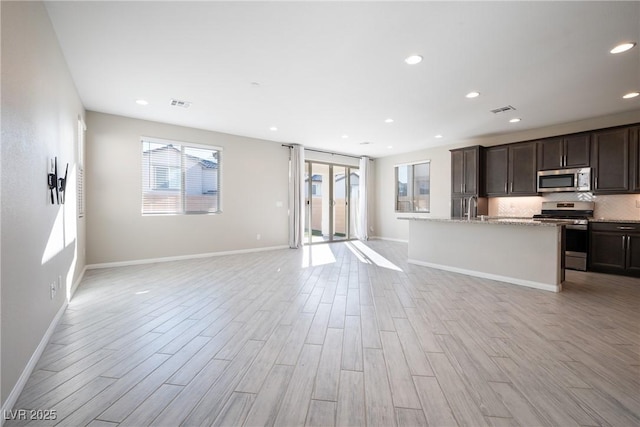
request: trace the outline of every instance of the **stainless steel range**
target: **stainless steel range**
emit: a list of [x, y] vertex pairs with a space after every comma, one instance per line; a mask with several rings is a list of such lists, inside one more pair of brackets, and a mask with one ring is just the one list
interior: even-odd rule
[[587, 267], [588, 241], [588, 221], [593, 218], [595, 202], [577, 202], [543, 202], [541, 213], [533, 216], [534, 219], [544, 221], [563, 221], [568, 223], [565, 227], [565, 268], [577, 270], [586, 271]]

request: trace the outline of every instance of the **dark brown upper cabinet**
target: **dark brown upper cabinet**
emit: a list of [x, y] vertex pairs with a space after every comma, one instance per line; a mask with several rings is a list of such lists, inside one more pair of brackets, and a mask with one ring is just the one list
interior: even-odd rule
[[536, 181], [537, 177], [536, 146], [536, 142], [521, 143], [509, 145], [509, 194], [522, 196], [529, 195], [537, 195], [537, 190]]
[[588, 167], [590, 166], [590, 133], [577, 134], [562, 136], [541, 140], [537, 142], [538, 170], [549, 170]]
[[640, 192], [640, 126], [635, 126], [630, 129], [631, 148], [632, 156], [632, 160], [630, 164], [631, 169], [632, 187], [632, 192]]
[[477, 197], [472, 215], [486, 215], [488, 212], [488, 204], [486, 198], [483, 198], [484, 194], [484, 148], [480, 146], [474, 146], [451, 150], [451, 169], [452, 173], [451, 182], [451, 217], [463, 217], [469, 209], [469, 197], [473, 196]]
[[485, 148], [477, 146], [452, 150], [452, 198], [474, 195], [492, 197], [503, 196], [526, 196], [537, 195], [537, 171], [576, 168], [592, 168], [592, 192], [599, 194], [611, 194], [640, 193], [640, 123], [631, 125], [566, 135], [534, 141], [507, 144]]
[[485, 149], [485, 174], [486, 196], [503, 196], [508, 194], [508, 188], [509, 170], [508, 166], [509, 158], [509, 151], [508, 146], [503, 146], [490, 147]]
[[481, 195], [480, 192], [482, 186], [480, 170], [481, 168], [482, 150], [480, 146], [474, 146], [472, 147], [466, 147], [461, 149], [451, 150], [452, 172], [452, 195]]
[[635, 179], [637, 167], [637, 159], [632, 158], [637, 149], [637, 141], [632, 126], [598, 131], [592, 133], [592, 156], [593, 178], [593, 192], [603, 194], [616, 194], [632, 192], [635, 186], [631, 181]]
[[537, 195], [536, 180], [537, 171], [536, 166], [536, 142], [525, 142], [487, 148], [485, 150], [485, 180], [487, 196], [522, 196]]

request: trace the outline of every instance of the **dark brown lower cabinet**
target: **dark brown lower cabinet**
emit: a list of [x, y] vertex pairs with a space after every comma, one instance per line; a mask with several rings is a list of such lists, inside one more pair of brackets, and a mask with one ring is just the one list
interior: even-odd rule
[[636, 223], [590, 223], [589, 256], [589, 269], [592, 271], [625, 275], [636, 276], [640, 277], [640, 224]]
[[636, 234], [629, 234], [627, 238], [627, 269], [635, 275], [640, 276], [640, 233]]

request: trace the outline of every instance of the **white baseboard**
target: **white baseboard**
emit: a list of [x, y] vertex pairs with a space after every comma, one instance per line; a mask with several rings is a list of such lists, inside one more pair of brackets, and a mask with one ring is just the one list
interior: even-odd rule
[[260, 252], [274, 250], [287, 249], [290, 247], [286, 245], [277, 246], [237, 250], [206, 253], [177, 256], [134, 260], [130, 261], [112, 262], [86, 265], [86, 270], [116, 267], [139, 265], [164, 262], [212, 257]]
[[387, 241], [402, 243], [407, 243], [408, 245], [408, 240], [402, 239], [390, 238], [378, 236], [373, 236], [369, 238], [371, 239]]
[[0, 426], [4, 424], [5, 419], [4, 414], [8, 413], [13, 408], [17, 401], [35, 367], [46, 347], [58, 324], [67, 306], [67, 302], [65, 301], [56, 314], [36, 349], [32, 355], [2, 407], [2, 417], [0, 417]]
[[504, 276], [483, 272], [465, 269], [449, 266], [431, 263], [417, 260], [409, 259], [407, 263], [433, 268], [458, 273], [476, 277], [484, 278], [532, 288], [555, 292], [560, 292], [562, 288], [561, 284], [559, 285], [555, 285]]
[[69, 300], [71, 300], [82, 280], [87, 270], [87, 266], [85, 264], [85, 266], [74, 283], [73, 284], [70, 290], [69, 296]]

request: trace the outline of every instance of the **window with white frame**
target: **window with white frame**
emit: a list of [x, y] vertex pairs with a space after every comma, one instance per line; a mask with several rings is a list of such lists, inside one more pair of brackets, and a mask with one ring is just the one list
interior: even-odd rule
[[221, 212], [220, 195], [221, 148], [211, 146], [147, 138], [142, 138], [142, 214], [190, 214], [217, 213]]
[[423, 161], [416, 163], [399, 165], [395, 167], [395, 187], [396, 192], [395, 209], [398, 212], [430, 212], [430, 161]]

